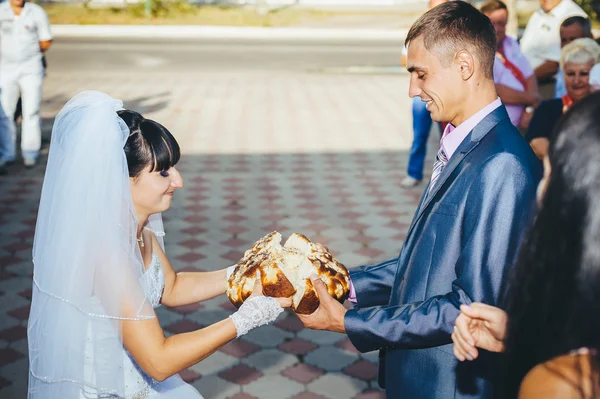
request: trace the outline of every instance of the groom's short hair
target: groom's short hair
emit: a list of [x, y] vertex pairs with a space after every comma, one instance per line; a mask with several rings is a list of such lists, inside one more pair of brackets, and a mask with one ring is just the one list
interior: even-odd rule
[[496, 35], [495, 30], [489, 18], [471, 5], [463, 1], [451, 1], [436, 6], [424, 14], [411, 26], [404, 44], [409, 47], [410, 42], [418, 38], [422, 38], [425, 48], [439, 59], [442, 66], [447, 67], [451, 64], [456, 53], [461, 50], [467, 50], [477, 58], [481, 65], [485, 76], [489, 78], [493, 78], [493, 69], [496, 47]]

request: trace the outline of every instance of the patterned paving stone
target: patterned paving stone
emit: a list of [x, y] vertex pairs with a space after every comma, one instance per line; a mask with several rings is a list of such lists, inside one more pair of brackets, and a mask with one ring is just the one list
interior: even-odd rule
[[379, 353], [378, 351], [372, 351], [370, 352], [369, 352], [361, 354], [361, 358], [362, 356], [364, 359], [369, 361], [373, 363], [378, 363]]
[[241, 392], [241, 386], [237, 384], [227, 381], [215, 375], [212, 375], [198, 379], [192, 385], [207, 399], [226, 399]]
[[5, 340], [10, 342], [17, 341], [21, 339], [26, 338], [27, 334], [27, 331], [25, 327], [21, 326], [16, 326], [0, 331], [0, 339]]
[[304, 327], [302, 323], [298, 317], [292, 314], [291, 313], [288, 317], [282, 318], [275, 323], [275, 327], [276, 326], [280, 328], [289, 332], [296, 332], [300, 331], [304, 329]]
[[[4, 301], [0, 301], [0, 312], [9, 312], [13, 311], [17, 309], [28, 307], [30, 303], [29, 300], [20, 295], [17, 291], [20, 291], [17, 286], [14, 290], [7, 290], [4, 286], [2, 290], [5, 296], [3, 300]], [[0, 329], [3, 329], [5, 327], [10, 327], [0, 323]], [[5, 280], [5, 283], [9, 284], [13, 279], [9, 280]], [[11, 315], [12, 318], [16, 316]]]
[[293, 339], [285, 342], [278, 346], [278, 349], [285, 352], [296, 355], [305, 355], [309, 352], [317, 348], [317, 345], [308, 341], [297, 338]]
[[[25, 356], [6, 366], [0, 368], [0, 377], [11, 381], [11, 385], [7, 386], [6, 393], [7, 396], [3, 396], [5, 392], [3, 391], [1, 397], [12, 398], [25, 398], [27, 394], [28, 364], [28, 360]], [[25, 372], [21, 372], [21, 370], [25, 370]]]
[[10, 348], [15, 350], [21, 353], [26, 356], [28, 355], [28, 342], [26, 338], [23, 338], [23, 339], [16, 341], [10, 343]]
[[22, 354], [10, 348], [3, 348], [5, 349], [0, 349], [0, 367], [4, 367], [8, 364], [15, 362], [15, 361], [24, 357]]
[[243, 364], [239, 364], [218, 374], [223, 379], [239, 385], [245, 385], [259, 378], [263, 375], [263, 372], [257, 370], [257, 369], [249, 367]]
[[273, 326], [266, 326], [249, 332], [245, 337], [246, 340], [252, 343], [263, 347], [264, 348], [274, 348], [281, 344], [285, 339], [293, 337], [293, 334], [275, 327]]
[[176, 334], [188, 332], [200, 329], [202, 326], [195, 322], [188, 319], [182, 319], [175, 323], [166, 326], [165, 328], [166, 330]]
[[314, 343], [320, 345], [330, 345], [342, 340], [345, 336], [341, 334], [333, 332], [316, 330], [304, 329], [298, 333], [298, 337], [303, 339]]
[[385, 393], [381, 390], [368, 390], [355, 396], [354, 399], [386, 399]]
[[303, 385], [280, 375], [265, 375], [265, 376], [247, 385], [244, 389], [245, 392], [263, 399], [285, 399], [290, 398], [304, 390]]
[[342, 340], [335, 344], [335, 346], [348, 352], [356, 354], [360, 354], [360, 353], [351, 342], [349, 338], [346, 338]]
[[193, 304], [185, 305], [172, 308], [172, 310], [180, 314], [186, 315], [187, 314], [192, 313], [204, 308], [204, 306], [200, 303], [195, 303]]
[[278, 373], [298, 363], [298, 359], [296, 356], [274, 349], [269, 349], [260, 351], [249, 356], [243, 360], [243, 363], [248, 365], [266, 374], [271, 374]]
[[250, 395], [246, 393], [242, 392], [242, 393], [237, 394], [230, 397], [229, 399], [258, 399], [257, 397]]
[[377, 376], [377, 365], [371, 362], [364, 360], [359, 360], [354, 363], [350, 365], [343, 369], [343, 372], [348, 375], [357, 378], [361, 380], [366, 381], [374, 380]]
[[220, 321], [228, 318], [231, 313], [231, 311], [226, 310], [221, 307], [220, 306], [222, 299], [218, 299], [215, 304], [217, 304], [216, 309], [210, 309], [208, 308], [188, 315], [187, 317], [191, 320], [199, 324], [204, 325], [210, 325]]
[[357, 355], [350, 354], [337, 348], [330, 346], [327, 346], [316, 349], [305, 356], [305, 362], [309, 364], [323, 369], [329, 371], [340, 371], [347, 366], [352, 363], [357, 359]]
[[4, 388], [10, 385], [11, 385], [11, 381], [8, 380], [4, 378], [0, 377], [0, 389]]
[[192, 383], [202, 377], [201, 376], [201, 375], [189, 369], [188, 369], [181, 371], [179, 374], [182, 379], [186, 382], [191, 384]]
[[242, 339], [236, 339], [218, 350], [222, 352], [234, 357], [239, 358], [244, 358], [260, 350], [261, 348], [260, 346], [247, 342]]
[[326, 399], [324, 396], [318, 395], [314, 393], [308, 392], [304, 392], [297, 395], [292, 398], [293, 399]]
[[367, 388], [367, 384], [364, 382], [345, 375], [337, 373], [327, 373], [322, 376], [308, 385], [308, 389], [312, 392], [317, 392], [327, 398], [333, 399], [352, 398]]
[[238, 363], [238, 359], [232, 356], [219, 352], [215, 352], [214, 354], [194, 365], [188, 368], [201, 375], [206, 376], [217, 373], [230, 368]]
[[[6, 313], [0, 313], [0, 326], [8, 328], [18, 326], [22, 323], [20, 321], [11, 316]], [[0, 295], [0, 303], [6, 296], [7, 295], [2, 295], [1, 297]], [[1, 340], [0, 340], [1, 343], [3, 341]]]
[[304, 363], [300, 363], [285, 370], [281, 374], [293, 380], [303, 384], [306, 384], [311, 382], [325, 373], [325, 371], [310, 365]]

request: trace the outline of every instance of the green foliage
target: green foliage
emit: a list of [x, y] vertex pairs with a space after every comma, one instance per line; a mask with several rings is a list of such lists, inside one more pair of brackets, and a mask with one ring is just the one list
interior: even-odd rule
[[575, 0], [576, 3], [580, 5], [583, 9], [589, 15], [592, 20], [600, 20], [600, 0]]
[[[154, 18], [172, 17], [188, 14], [194, 15], [197, 11], [197, 7], [184, 0], [150, 0], [151, 10], [151, 16]], [[132, 16], [137, 18], [145, 16], [145, 10], [146, 4], [144, 2], [132, 4], [127, 6], [127, 10]]]

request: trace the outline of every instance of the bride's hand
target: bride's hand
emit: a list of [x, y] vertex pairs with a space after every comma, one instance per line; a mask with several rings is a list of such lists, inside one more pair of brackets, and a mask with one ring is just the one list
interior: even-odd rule
[[284, 311], [283, 308], [291, 306], [291, 298], [281, 298], [265, 297], [263, 294], [263, 288], [260, 281], [260, 275], [258, 275], [255, 281], [252, 294], [247, 298], [236, 312], [230, 316], [236, 327], [237, 333], [237, 337], [244, 335], [254, 328], [271, 323]]
[[[263, 289], [260, 277], [260, 273], [261, 272], [257, 273], [257, 278], [255, 279], [255, 283], [253, 288], [252, 293], [248, 298], [248, 299], [259, 296], [264, 296], [263, 291]], [[273, 298], [277, 300], [282, 308], [286, 308], [291, 306], [292, 302], [291, 298]]]

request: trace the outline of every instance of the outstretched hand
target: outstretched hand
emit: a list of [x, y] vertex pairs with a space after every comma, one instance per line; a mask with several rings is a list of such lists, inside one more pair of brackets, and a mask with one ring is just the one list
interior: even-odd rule
[[318, 276], [313, 274], [310, 278], [318, 296], [320, 303], [316, 311], [309, 315], [304, 315], [298, 314], [299, 319], [301, 320], [305, 327], [318, 330], [327, 330], [336, 332], [345, 333], [344, 318], [347, 309], [334, 298], [329, 293], [323, 281]]
[[468, 360], [473, 360], [477, 358], [479, 354], [477, 348], [483, 349], [494, 352], [502, 352], [504, 349], [504, 340], [506, 331], [507, 315], [502, 309], [481, 303], [473, 303], [470, 305], [460, 305], [461, 314], [457, 317], [452, 338], [454, 345], [454, 353], [457, 359], [461, 361]]
[[[260, 272], [258, 272], [252, 292], [252, 294], [247, 298], [249, 299], [253, 297], [261, 296], [265, 295], [263, 293], [263, 289], [260, 276]], [[290, 298], [273, 298], [277, 300], [282, 308], [286, 308], [291, 306], [292, 304], [292, 299]]]

